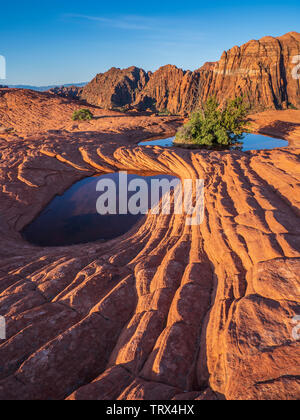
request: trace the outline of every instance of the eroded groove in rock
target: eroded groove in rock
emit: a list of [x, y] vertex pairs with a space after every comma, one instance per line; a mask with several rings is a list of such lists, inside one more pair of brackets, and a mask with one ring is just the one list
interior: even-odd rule
[[[271, 399], [283, 394], [286, 399], [300, 398], [298, 370], [299, 345], [292, 337], [292, 318], [299, 313], [299, 278], [300, 260], [298, 199], [299, 195], [299, 151], [294, 142], [290, 148], [256, 152], [216, 152], [140, 147], [119, 142], [106, 143], [100, 138], [73, 137], [63, 132], [60, 138], [15, 140], [1, 145], [2, 159], [0, 169], [0, 229], [2, 241], [0, 247], [0, 314], [8, 316], [8, 338], [0, 347], [0, 399], [86, 399], [120, 398], [165, 399], [243, 399]], [[18, 232], [37, 215], [56, 194], [64, 191], [77, 181], [91, 175], [120, 170], [155, 171], [180, 177], [205, 180], [205, 218], [201, 226], [186, 226], [182, 215], [160, 216], [148, 215], [124, 236], [107, 242], [66, 247], [40, 248], [24, 242]]]

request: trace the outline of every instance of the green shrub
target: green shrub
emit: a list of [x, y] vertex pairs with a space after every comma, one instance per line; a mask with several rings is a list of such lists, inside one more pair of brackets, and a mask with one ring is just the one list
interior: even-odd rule
[[93, 119], [93, 115], [91, 111], [88, 109], [81, 109], [73, 112], [72, 119], [74, 121], [86, 121], [91, 120]]
[[227, 101], [222, 108], [216, 98], [212, 97], [207, 100], [202, 110], [195, 111], [191, 116], [189, 122], [179, 129], [176, 135], [176, 143], [193, 143], [199, 145], [212, 146], [216, 145], [225, 146], [232, 145], [243, 138], [243, 133], [248, 130], [245, 128], [247, 124], [246, 118], [248, 113], [248, 109], [243, 102], [243, 99], [240, 97]]

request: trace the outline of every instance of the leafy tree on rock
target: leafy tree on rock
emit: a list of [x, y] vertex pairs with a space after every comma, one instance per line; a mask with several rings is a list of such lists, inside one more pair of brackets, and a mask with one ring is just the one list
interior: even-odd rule
[[195, 111], [191, 116], [189, 122], [179, 129], [176, 135], [176, 141], [179, 143], [193, 143], [198, 145], [213, 146], [227, 146], [232, 145], [243, 138], [243, 133], [246, 132], [248, 108], [243, 102], [243, 98], [239, 97], [226, 101], [222, 108], [215, 97], [210, 97], [204, 105], [202, 110]]

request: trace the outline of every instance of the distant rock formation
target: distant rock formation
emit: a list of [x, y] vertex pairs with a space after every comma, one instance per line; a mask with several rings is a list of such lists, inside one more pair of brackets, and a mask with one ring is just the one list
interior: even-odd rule
[[136, 100], [137, 93], [138, 93], [145, 87], [149, 80], [151, 73], [147, 73], [142, 69], [136, 67], [132, 67], [125, 69], [111, 68], [108, 72], [98, 74], [88, 85], [84, 87], [80, 98], [86, 100], [88, 103], [105, 108], [109, 108], [120, 107], [131, 104]]
[[300, 87], [299, 80], [293, 79], [292, 74], [295, 64], [293, 64], [293, 56], [299, 55], [300, 47], [300, 33], [290, 33], [278, 38], [269, 37], [265, 37], [258, 41], [253, 40], [240, 47], [235, 46], [231, 50], [224, 52], [220, 60], [215, 63], [209, 63], [205, 65], [196, 72], [200, 72], [199, 97], [200, 100], [205, 100], [210, 96], [215, 95], [220, 100], [235, 96], [244, 95], [249, 102], [252, 108], [259, 110], [268, 108], [275, 109], [285, 109], [292, 105], [295, 107], [300, 107]]
[[[45, 92], [53, 90], [51, 89], [60, 88], [79, 87], [81, 88], [87, 84], [86, 82], [82, 82], [80, 83], [75, 83], [60, 85], [37, 86], [31, 85], [14, 85], [2, 86], [3, 89], [3, 87], [5, 88], [22, 89], [31, 90], [39, 92]], [[1, 89], [1, 85], [0, 87]]]
[[175, 66], [169, 65], [162, 67], [152, 74], [133, 67], [123, 70], [113, 68], [106, 73], [97, 75], [83, 90], [81, 98], [92, 104], [107, 108], [118, 106], [131, 105], [142, 111], [152, 107], [160, 111], [167, 110], [173, 113], [186, 113], [199, 106], [210, 96], [216, 96], [221, 102], [231, 97], [243, 95], [249, 103], [252, 109], [258, 110], [271, 109], [285, 109], [291, 107], [300, 108], [300, 82], [292, 77], [292, 73], [294, 66], [293, 57], [300, 54], [300, 33], [292, 32], [278, 38], [265, 37], [258, 41], [253, 40], [240, 47], [236, 46], [224, 53], [218, 62], [206, 64], [194, 72], [181, 70]]
[[184, 110], [190, 110], [193, 104], [193, 99], [197, 93], [197, 88], [199, 81], [199, 75], [191, 72], [192, 71], [184, 71], [173, 65], [167, 65], [162, 67], [154, 73], [152, 74], [148, 83], [144, 89], [140, 92], [134, 104], [139, 110], [144, 110], [148, 108], [155, 108], [160, 111], [167, 110], [173, 113], [179, 113]]
[[62, 97], [74, 99], [79, 99], [82, 93], [83, 88], [73, 85], [75, 86], [65, 86], [55, 87], [48, 90], [48, 92]]

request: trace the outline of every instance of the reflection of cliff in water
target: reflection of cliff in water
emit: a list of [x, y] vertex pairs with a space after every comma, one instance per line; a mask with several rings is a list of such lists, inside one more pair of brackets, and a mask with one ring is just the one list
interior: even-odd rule
[[[29, 225], [24, 229], [23, 234], [24, 238], [29, 242], [41, 246], [64, 246], [99, 241], [105, 241], [113, 239], [126, 233], [139, 221], [145, 216], [143, 214], [131, 215], [133, 214], [99, 215], [96, 210], [96, 202], [101, 193], [96, 191], [96, 186], [100, 178], [106, 178], [114, 180], [118, 188], [119, 185], [119, 173], [113, 173], [95, 177], [87, 178], [75, 184], [61, 196], [57, 196], [53, 200], [41, 214]], [[143, 178], [150, 187], [152, 179], [166, 178], [170, 180], [175, 178], [173, 176], [163, 175], [158, 175], [144, 176], [133, 174], [128, 174], [128, 182], [137, 178]], [[128, 192], [128, 200], [132, 195], [136, 192]], [[117, 194], [117, 210], [119, 206], [118, 198], [119, 194]], [[124, 192], [120, 191], [120, 195]]]

